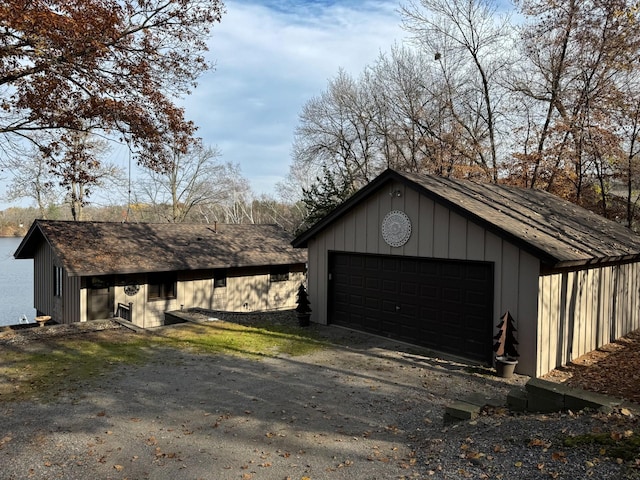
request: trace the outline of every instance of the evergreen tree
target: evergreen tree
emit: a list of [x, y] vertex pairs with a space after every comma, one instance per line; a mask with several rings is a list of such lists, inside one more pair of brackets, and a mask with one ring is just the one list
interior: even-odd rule
[[514, 338], [514, 333], [516, 329], [514, 325], [514, 320], [509, 311], [507, 311], [502, 317], [500, 322], [497, 326], [499, 332], [493, 337], [496, 341], [493, 347], [493, 349], [497, 356], [502, 356], [510, 358], [516, 358], [520, 356], [516, 349], [515, 345], [518, 345], [518, 341]]
[[301, 229], [305, 229], [309, 227], [325, 216], [352, 195], [355, 191], [349, 182], [335, 175], [324, 165], [322, 178], [316, 177], [318, 181], [308, 189], [303, 189], [303, 196], [302, 200], [307, 210], [307, 215]]

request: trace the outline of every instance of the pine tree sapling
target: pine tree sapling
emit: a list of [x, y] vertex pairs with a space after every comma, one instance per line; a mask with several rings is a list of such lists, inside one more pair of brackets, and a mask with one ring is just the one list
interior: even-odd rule
[[501, 318], [501, 322], [497, 326], [499, 332], [493, 337], [495, 341], [493, 348], [497, 358], [503, 358], [509, 360], [515, 360], [519, 355], [515, 347], [518, 343], [514, 336], [516, 329], [514, 325], [515, 321], [508, 310]]
[[300, 326], [308, 326], [310, 322], [310, 316], [311, 312], [310, 303], [307, 291], [302, 283], [299, 288], [297, 293], [297, 297], [296, 301], [297, 305], [295, 309], [298, 319]]
[[307, 292], [303, 284], [301, 284], [298, 290], [296, 300], [297, 305], [295, 309], [296, 312], [302, 314], [307, 314], [311, 312], [310, 303]]

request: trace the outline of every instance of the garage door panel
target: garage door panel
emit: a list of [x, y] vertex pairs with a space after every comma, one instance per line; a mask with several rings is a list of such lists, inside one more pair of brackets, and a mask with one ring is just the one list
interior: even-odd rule
[[389, 299], [382, 299], [382, 312], [386, 314], [391, 314], [395, 315], [396, 311], [396, 302], [393, 301]]
[[394, 295], [397, 293], [398, 288], [398, 284], [397, 282], [392, 280], [392, 279], [383, 278], [381, 282], [382, 288], [382, 292], [389, 294]]
[[364, 285], [367, 291], [372, 290], [376, 290], [380, 288], [380, 284], [381, 280], [379, 277], [375, 277], [368, 276], [365, 280]]
[[425, 303], [429, 301], [434, 301], [440, 297], [440, 291], [439, 287], [430, 285], [420, 284], [420, 296], [425, 299]]
[[331, 253], [330, 258], [330, 271], [333, 279], [329, 286], [330, 297], [329, 322], [418, 344], [447, 353], [485, 362], [490, 361], [491, 354], [493, 323], [493, 270], [491, 264], [480, 262], [445, 261], [423, 258], [356, 254], [348, 253]]
[[462, 301], [462, 293], [460, 288], [443, 287], [441, 290], [441, 297], [444, 303], [453, 302], [457, 304]]
[[364, 302], [363, 301], [363, 297], [360, 295], [355, 295], [351, 294], [353, 295], [349, 295], [348, 299], [350, 304], [356, 306], [362, 306]]

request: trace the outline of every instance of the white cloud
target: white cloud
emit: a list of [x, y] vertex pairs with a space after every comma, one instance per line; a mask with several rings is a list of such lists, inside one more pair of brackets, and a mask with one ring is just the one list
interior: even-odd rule
[[257, 2], [237, 0], [226, 2], [227, 14], [223, 16], [221, 24], [215, 26], [210, 44], [210, 57], [216, 64], [216, 69], [201, 78], [197, 89], [185, 101], [187, 114], [199, 127], [199, 134], [209, 144], [217, 144], [222, 150], [223, 160], [241, 164], [243, 175], [249, 179], [256, 193], [273, 193], [274, 184], [287, 174], [290, 161], [290, 150], [299, 113], [305, 102], [324, 91], [329, 79], [335, 76], [341, 67], [356, 77], [384, 51], [388, 51], [393, 43], [403, 38], [396, 1], [292, 2]]

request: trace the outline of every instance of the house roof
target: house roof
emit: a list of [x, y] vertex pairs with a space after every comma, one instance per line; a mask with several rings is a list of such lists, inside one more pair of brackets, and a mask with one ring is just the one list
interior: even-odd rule
[[77, 276], [176, 271], [306, 263], [306, 251], [295, 250], [290, 244], [291, 237], [277, 225], [185, 224], [168, 224], [58, 221], [36, 220], [14, 254], [14, 258], [23, 259], [33, 258], [42, 242], [47, 242], [70, 276]]
[[294, 239], [293, 246], [306, 247], [309, 240], [357, 204], [391, 181], [398, 181], [416, 190], [526, 250], [541, 260], [549, 268], [567, 268], [586, 265], [640, 260], [640, 236], [633, 233], [630, 229], [544, 191], [431, 176], [403, 173], [392, 170], [387, 170], [317, 223]]

